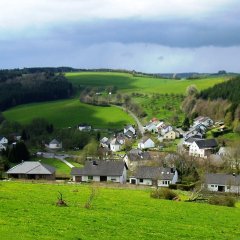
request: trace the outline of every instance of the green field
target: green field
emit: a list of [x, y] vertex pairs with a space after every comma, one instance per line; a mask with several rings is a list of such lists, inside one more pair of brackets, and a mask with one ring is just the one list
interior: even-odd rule
[[[182, 80], [164, 79], [142, 76], [133, 76], [132, 74], [111, 72], [78, 72], [76, 73], [66, 73], [66, 76], [73, 84], [77, 88], [85, 86], [96, 87], [116, 86], [120, 92], [131, 94], [132, 93], [139, 93], [147, 95], [147, 97], [141, 99], [133, 98], [134, 101], [140, 104], [148, 115], [147, 120], [151, 119], [152, 117], [156, 117], [169, 121], [174, 115], [178, 115], [181, 121], [183, 115], [180, 110], [180, 106], [181, 100], [170, 96], [166, 98], [152, 100], [151, 97], [153, 93], [168, 94], [185, 94], [187, 86], [194, 84], [199, 90], [207, 88], [212, 86], [227, 79], [228, 78], [221, 77], [191, 80]], [[134, 123], [133, 119], [121, 110], [115, 107], [101, 107], [89, 105], [81, 103], [76, 99], [48, 102], [23, 105], [8, 110], [3, 113], [4, 117], [8, 120], [17, 121], [20, 123], [25, 124], [29, 123], [34, 118], [45, 118], [57, 128], [73, 127], [81, 123], [86, 123], [91, 125], [96, 128], [104, 128], [117, 129], [122, 128], [125, 124]]]
[[76, 99], [72, 99], [68, 100], [63, 100], [50, 102], [29, 104], [19, 106], [8, 110], [2, 113], [7, 120], [17, 121], [20, 123], [25, 124], [29, 123], [33, 118], [45, 118], [57, 128], [74, 127], [81, 123], [87, 123], [91, 125], [96, 128], [121, 128], [127, 124], [134, 123], [134, 120], [126, 113], [122, 110], [116, 107], [104, 107], [94, 106], [82, 103], [81, 103]]
[[[178, 202], [165, 200], [151, 199], [149, 195], [149, 190], [114, 189], [99, 187], [91, 209], [86, 209], [83, 207], [90, 194], [90, 185], [71, 185], [10, 182], [0, 182], [0, 233], [1, 239], [15, 240], [16, 239], [22, 240], [43, 239], [53, 240], [66, 239], [72, 240], [111, 239], [117, 240], [156, 239], [225, 239], [239, 239], [240, 233], [240, 208], [232, 208], [209, 205], [205, 204]], [[68, 207], [58, 207], [55, 205], [59, 191], [63, 193], [63, 198], [67, 201]]]
[[106, 72], [76, 72], [74, 73], [66, 73], [65, 75], [73, 85], [78, 86], [88, 86], [95, 87], [116, 86], [120, 90], [127, 92], [131, 92], [152, 93], [164, 93], [185, 94], [187, 87], [192, 84], [196, 85], [199, 90], [205, 89], [223, 81], [230, 77], [214, 77], [201, 79], [191, 80], [180, 80], [166, 79], [147, 77], [134, 76], [131, 74], [126, 73]]

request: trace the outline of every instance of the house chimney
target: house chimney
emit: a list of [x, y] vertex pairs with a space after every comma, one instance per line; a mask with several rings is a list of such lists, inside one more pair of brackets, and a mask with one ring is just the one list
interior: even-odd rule
[[171, 168], [170, 172], [173, 173], [174, 173], [174, 168]]
[[95, 161], [94, 159], [92, 164], [95, 166], [97, 166], [98, 165], [96, 159]]

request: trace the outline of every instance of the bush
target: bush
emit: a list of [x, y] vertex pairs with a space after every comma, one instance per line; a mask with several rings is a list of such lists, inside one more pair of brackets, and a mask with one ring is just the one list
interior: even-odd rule
[[214, 196], [209, 199], [209, 204], [216, 205], [226, 206], [231, 207], [235, 207], [236, 199], [234, 197], [228, 196]]
[[156, 189], [151, 192], [150, 196], [153, 198], [162, 199], [173, 200], [173, 199], [178, 197], [178, 195], [176, 193], [169, 189], [165, 188], [159, 188], [161, 189]]
[[177, 184], [169, 184], [169, 189], [173, 189], [177, 190]]

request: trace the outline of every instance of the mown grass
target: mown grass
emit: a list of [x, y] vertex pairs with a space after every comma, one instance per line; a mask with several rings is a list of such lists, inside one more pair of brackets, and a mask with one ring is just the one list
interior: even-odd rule
[[[83, 240], [100, 239], [164, 239], [238, 239], [240, 234], [240, 221], [239, 216], [240, 212], [240, 208], [229, 208], [204, 204], [177, 202], [150, 198], [149, 190], [136, 190], [124, 189], [98, 188], [96, 197], [93, 201], [93, 208], [89, 210], [83, 207], [89, 197], [90, 191], [89, 185], [61, 185], [12, 182], [0, 182], [0, 233], [1, 239], [22, 239], [26, 240], [39, 239], [68, 239], [75, 240], [79, 239]], [[63, 193], [63, 197], [66, 201], [69, 207], [58, 207], [55, 205], [59, 191]]]
[[51, 102], [28, 104], [19, 106], [8, 110], [2, 113], [7, 120], [18, 121], [19, 123], [26, 124], [30, 122], [34, 118], [45, 118], [56, 127], [59, 128], [74, 127], [81, 123], [86, 123], [91, 125], [95, 128], [121, 128], [127, 124], [134, 123], [134, 120], [126, 113], [122, 110], [118, 108], [113, 106], [109, 107], [103, 107], [90, 105], [82, 103], [76, 99], [71, 99], [67, 100], [63, 100]]
[[180, 80], [166, 79], [147, 77], [134, 76], [134, 75], [126, 73], [98, 72], [77, 72], [73, 73], [66, 73], [65, 76], [76, 86], [106, 87], [107, 86], [116, 86], [120, 90], [126, 92], [141, 91], [141, 93], [164, 93], [185, 94], [187, 87], [192, 84], [196, 85], [199, 90], [205, 89], [210, 87], [229, 78], [224, 77], [211, 77], [202, 79], [188, 80]]

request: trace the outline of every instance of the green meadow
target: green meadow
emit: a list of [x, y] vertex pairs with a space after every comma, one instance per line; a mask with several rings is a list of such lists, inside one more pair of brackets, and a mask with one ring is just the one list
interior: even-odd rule
[[69, 100], [64, 100], [49, 102], [29, 104], [18, 106], [14, 108], [8, 110], [3, 113], [4, 117], [9, 120], [16, 121], [20, 123], [25, 124], [29, 123], [33, 118], [46, 118], [50, 122], [57, 128], [63, 128], [76, 126], [81, 123], [87, 123], [97, 128], [121, 128], [125, 125], [130, 123], [134, 123], [134, 121], [127, 113], [120, 109], [116, 107], [103, 107], [90, 105], [82, 103], [77, 99], [67, 99]]
[[142, 76], [135, 76], [131, 74], [126, 73], [106, 72], [76, 72], [72, 73], [66, 73], [65, 75], [73, 85], [78, 86], [104, 87], [107, 86], [116, 86], [120, 90], [124, 92], [131, 92], [152, 93], [164, 93], [185, 94], [187, 87], [192, 84], [196, 85], [199, 90], [205, 89], [223, 81], [229, 78], [224, 77], [211, 77], [202, 79], [188, 80], [178, 80], [157, 78]]
[[[99, 87], [116, 86], [120, 92], [129, 94], [134, 93], [141, 93], [146, 95], [146, 97], [140, 98], [133, 98], [134, 101], [140, 104], [148, 115], [147, 120], [156, 117], [167, 120], [171, 120], [174, 115], [178, 115], [182, 120], [183, 116], [180, 110], [180, 106], [181, 100], [172, 96], [153, 100], [151, 97], [153, 93], [177, 95], [175, 94], [185, 94], [187, 86], [195, 84], [199, 90], [207, 88], [228, 79], [223, 77], [208, 78], [192, 80], [181, 80], [165, 79], [142, 76], [136, 76], [127, 73], [105, 72], [77, 72], [75, 73], [66, 73], [65, 75], [74, 86], [79, 89], [84, 86]], [[34, 118], [46, 118], [49, 122], [53, 123], [55, 127], [59, 128], [72, 127], [82, 123], [87, 123], [97, 128], [105, 128], [116, 129], [121, 128], [126, 124], [134, 123], [134, 120], [123, 111], [113, 106], [111, 107], [102, 107], [89, 105], [80, 103], [76, 96], [76, 99], [72, 99], [40, 103], [22, 105], [8, 110], [3, 113], [4, 117], [8, 120], [17, 121], [23, 124], [27, 124]]]
[[[91, 184], [87, 185], [71, 185], [28, 182], [0, 182], [0, 233], [1, 239], [16, 240], [14, 239], [25, 240], [39, 239], [54, 240], [65, 239], [74, 240], [109, 239], [124, 240], [139, 239], [143, 240], [156, 239], [225, 239], [239, 239], [240, 233], [240, 207], [231, 208], [197, 203], [176, 202], [165, 200], [152, 199], [149, 194], [149, 190], [110, 188], [98, 187], [96, 190], [96, 196], [93, 201], [91, 209], [83, 208], [90, 194]], [[67, 201], [68, 207], [57, 207], [56, 204], [59, 190], [63, 195], [63, 199]]]

